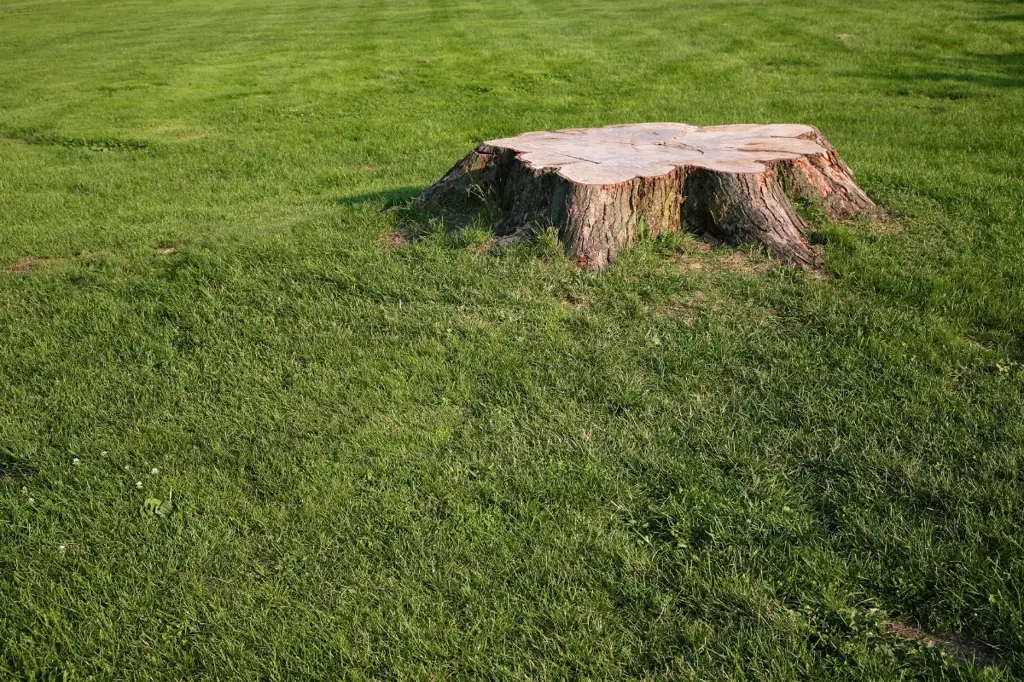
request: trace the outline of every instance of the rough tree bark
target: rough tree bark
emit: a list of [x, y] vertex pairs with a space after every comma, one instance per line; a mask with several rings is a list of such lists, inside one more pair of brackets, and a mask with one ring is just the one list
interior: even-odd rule
[[556, 225], [566, 253], [587, 267], [600, 268], [613, 261], [621, 250], [633, 244], [644, 230], [650, 235], [679, 230], [707, 234], [731, 244], [758, 243], [785, 262], [810, 270], [821, 265], [820, 252], [806, 241], [808, 226], [792, 206], [790, 197], [818, 202], [834, 218], [847, 218], [877, 210], [874, 203], [857, 185], [850, 170], [815, 127], [792, 124], [715, 126], [702, 128], [676, 123], [646, 123], [595, 128], [537, 132], [486, 142], [474, 149], [417, 200], [422, 203], [441, 203], [478, 187], [498, 195], [505, 213], [496, 231], [506, 238], [524, 234], [534, 227]]

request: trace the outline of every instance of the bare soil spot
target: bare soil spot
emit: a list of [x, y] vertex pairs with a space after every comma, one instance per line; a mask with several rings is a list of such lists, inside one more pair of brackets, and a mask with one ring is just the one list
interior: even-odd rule
[[931, 647], [936, 647], [964, 662], [985, 666], [997, 663], [996, 652], [985, 643], [957, 634], [938, 636], [924, 632], [920, 628], [905, 621], [892, 621], [886, 625], [886, 632], [891, 636], [906, 640], [919, 642]]
[[675, 262], [684, 271], [715, 270], [727, 270], [752, 275], [762, 274], [772, 268], [772, 263], [769, 259], [755, 260], [743, 252], [733, 251], [723, 257], [719, 257], [704, 255], [700, 252], [711, 252], [712, 246], [702, 245], [697, 247], [697, 253], [681, 253], [674, 257]]
[[12, 272], [28, 275], [35, 267], [42, 265], [55, 263], [59, 262], [59, 259], [46, 257], [24, 257], [9, 264], [8, 269]]
[[589, 298], [582, 294], [572, 292], [561, 295], [557, 298], [564, 307], [576, 310], [580, 310], [588, 307], [590, 304]]
[[164, 246], [162, 247], [157, 247], [152, 250], [155, 255], [169, 255], [174, 253], [179, 249], [174, 246]]
[[18, 138], [12, 138], [14, 137], [6, 138], [0, 138], [3, 143], [14, 145], [25, 145], [30, 144], [26, 140]]
[[409, 238], [403, 233], [399, 231], [392, 231], [382, 235], [382, 240], [386, 248], [391, 249], [401, 248], [409, 244], [410, 242]]
[[853, 39], [855, 37], [853, 34], [845, 33], [840, 33], [835, 35], [835, 38], [839, 40], [845, 41]]

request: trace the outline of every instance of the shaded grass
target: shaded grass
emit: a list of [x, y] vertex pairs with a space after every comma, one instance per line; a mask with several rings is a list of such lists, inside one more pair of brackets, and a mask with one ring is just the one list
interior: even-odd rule
[[[23, 271], [0, 271], [0, 451], [24, 473], [0, 478], [0, 670], [5, 676], [140, 679], [364, 678], [1013, 679], [1024, 672], [1021, 529], [1022, 360], [1022, 94], [1016, 79], [1022, 24], [1007, 20], [1013, 3], [610, 3], [234, 3], [5, 2], [0, 18], [0, 137], [38, 143], [0, 145], [0, 264], [51, 258]], [[491, 252], [482, 223], [454, 235], [438, 226], [388, 249], [381, 236], [404, 228], [402, 214], [381, 210], [411, 197], [477, 142], [530, 129], [674, 119], [699, 124], [788, 121], [818, 124], [856, 171], [861, 184], [892, 211], [899, 230], [821, 224], [831, 279], [817, 280], [768, 262], [754, 272], [719, 266], [729, 252], [703, 250], [683, 237], [642, 245], [601, 275], [579, 272], [543, 234], [534, 242]], [[971, 666], [960, 653], [891, 635], [893, 622], [914, 622], [937, 639], [985, 642], [994, 654]], [[174, 496], [176, 510], [166, 519], [140, 517], [144, 499]]]

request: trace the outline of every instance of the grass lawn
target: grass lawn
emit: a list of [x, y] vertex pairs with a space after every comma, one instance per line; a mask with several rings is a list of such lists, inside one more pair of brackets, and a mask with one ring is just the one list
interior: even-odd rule
[[[74, 680], [489, 679], [870, 680], [1011, 680], [1024, 674], [1024, 4], [1007, 0], [571, 0], [131, 0], [0, 0], [0, 679]], [[383, 208], [416, 195], [479, 141], [528, 131], [640, 121], [812, 123], [821, 129], [892, 218], [879, 224], [817, 224], [831, 274], [815, 279], [750, 251], [702, 248], [693, 238], [645, 243], [600, 274], [580, 271], [543, 234], [533, 243], [491, 251], [482, 225], [457, 232]], [[147, 499], [172, 500], [170, 514], [141, 514]]]

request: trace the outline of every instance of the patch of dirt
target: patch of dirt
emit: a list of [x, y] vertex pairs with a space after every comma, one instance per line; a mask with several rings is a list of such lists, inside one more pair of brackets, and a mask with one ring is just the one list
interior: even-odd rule
[[995, 651], [985, 643], [960, 635], [939, 636], [927, 633], [906, 621], [892, 621], [886, 625], [886, 632], [891, 636], [906, 640], [919, 642], [931, 647], [936, 647], [964, 662], [985, 666], [995, 664], [998, 660]]
[[152, 250], [155, 255], [169, 255], [174, 253], [179, 249], [174, 246], [164, 246], [162, 247], [157, 247]]
[[59, 262], [59, 259], [46, 257], [25, 257], [8, 264], [8, 269], [12, 272], [23, 274], [29, 274], [31, 270], [40, 265], [50, 264]]
[[892, 217], [884, 214], [870, 221], [870, 229], [875, 233], [884, 235], [895, 234], [900, 234], [906, 231], [904, 225]]
[[0, 138], [3, 143], [14, 145], [29, 145], [28, 141], [18, 138]]
[[705, 234], [703, 235], [694, 235], [694, 245], [698, 251], [708, 252], [717, 247], [721, 246], [724, 242], [710, 235]]
[[835, 38], [839, 40], [846, 41], [854, 38], [855, 36], [853, 34], [845, 33], [840, 33], [835, 35]]
[[382, 235], [382, 240], [386, 248], [391, 249], [401, 248], [408, 245], [410, 242], [409, 238], [403, 233], [399, 231], [392, 231]]

